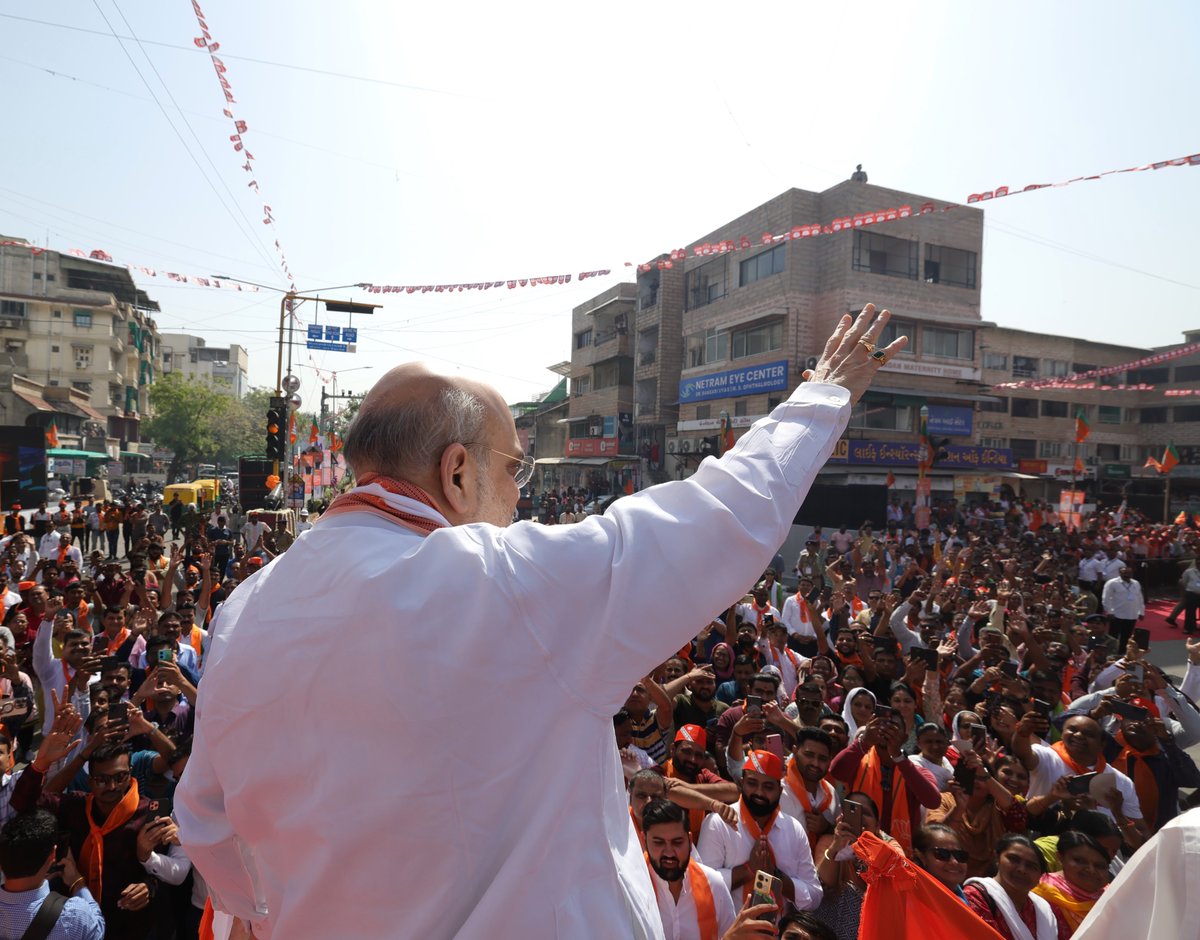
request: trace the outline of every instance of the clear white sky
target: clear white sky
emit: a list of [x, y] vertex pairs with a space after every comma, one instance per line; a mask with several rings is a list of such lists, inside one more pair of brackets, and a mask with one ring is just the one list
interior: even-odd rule
[[[210, 29], [221, 48], [261, 185], [300, 287], [502, 279], [620, 266], [685, 244], [788, 188], [825, 189], [863, 163], [874, 183], [953, 201], [994, 186], [1048, 181], [1200, 152], [1194, 78], [1200, 7], [1182, 0], [1133, 8], [1123, 3], [705, 3], [511, 4], [202, 0]], [[63, 248], [103, 248], [122, 261], [201, 275], [223, 274], [283, 286], [259, 206], [227, 138], [232, 133], [209, 59], [191, 43], [199, 33], [189, 0], [0, 0], [0, 80], [5, 88], [0, 163], [0, 231]], [[1127, 175], [1003, 200], [987, 205], [982, 316], [1002, 324], [1133, 344], [1168, 344], [1200, 324], [1195, 211], [1200, 204], [1200, 167]], [[389, 295], [374, 319], [362, 318], [358, 354], [314, 353], [315, 362], [358, 392], [396, 362], [421, 357], [495, 383], [510, 401], [527, 398], [557, 381], [544, 367], [569, 357], [570, 307], [617, 281], [615, 277], [562, 287], [436, 296]], [[274, 386], [277, 293], [229, 294], [138, 277], [162, 308], [160, 329], [197, 332], [214, 344], [239, 343], [250, 349], [251, 384]], [[106, 26], [101, 10], [119, 34], [188, 48], [124, 43], [218, 191], [235, 210], [224, 209]], [[361, 81], [247, 61], [246, 57], [374, 79]], [[321, 387], [312, 369], [300, 369], [307, 411]], [[198, 146], [164, 91], [163, 81], [201, 141]], [[77, 30], [23, 22], [14, 15], [68, 25]]]

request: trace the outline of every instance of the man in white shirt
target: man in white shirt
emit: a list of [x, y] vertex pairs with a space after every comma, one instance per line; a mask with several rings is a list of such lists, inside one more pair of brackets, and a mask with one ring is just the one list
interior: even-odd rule
[[[47, 600], [45, 618], [40, 625], [33, 644], [32, 657], [34, 668], [42, 688], [43, 734], [49, 734], [55, 719], [55, 711], [52, 694], [56, 695], [60, 703], [70, 697], [84, 717], [90, 712], [87, 687], [99, 681], [98, 662], [91, 655], [92, 642], [87, 633], [74, 629], [74, 620], [70, 612], [64, 610], [62, 597], [53, 597]], [[62, 659], [55, 657], [52, 648], [52, 641], [56, 633], [61, 633], [62, 645]], [[79, 671], [90, 664], [96, 671]]]
[[781, 619], [787, 628], [790, 637], [796, 637], [801, 648], [806, 650], [810, 646], [815, 653], [816, 646], [816, 630], [822, 625], [823, 619], [807, 600], [813, 589], [813, 581], [807, 577], [801, 577], [796, 594], [787, 597], [783, 605]]
[[773, 665], [781, 671], [781, 689], [785, 700], [790, 700], [794, 693], [802, 670], [806, 667], [810, 660], [799, 655], [788, 646], [788, 629], [782, 621], [768, 615], [764, 620], [765, 636], [759, 639], [757, 647], [762, 655], [764, 666]]
[[779, 877], [784, 896], [802, 910], [813, 910], [820, 904], [823, 891], [814, 866], [812, 851], [803, 825], [794, 818], [781, 812], [783, 765], [779, 757], [767, 751], [753, 749], [747, 757], [740, 780], [739, 823], [735, 828], [714, 813], [705, 819], [697, 847], [702, 860], [719, 871], [735, 896], [744, 897], [750, 893], [756, 871], [762, 870]]
[[804, 827], [811, 847], [815, 845], [820, 836], [832, 830], [838, 815], [841, 801], [834, 786], [825, 779], [833, 756], [836, 752], [833, 739], [825, 732], [813, 727], [805, 727], [798, 732], [784, 778], [780, 802], [782, 812], [795, 819]]
[[83, 571], [83, 562], [82, 553], [79, 547], [74, 544], [74, 540], [71, 534], [61, 535], [61, 539], [55, 557], [58, 559], [60, 567], [68, 562], [73, 562], [79, 571]]
[[1108, 580], [1104, 584], [1101, 598], [1103, 608], [1110, 618], [1110, 627], [1118, 639], [1120, 651], [1124, 651], [1137, 621], [1144, 617], [1145, 605], [1141, 584], [1132, 578], [1132, 569], [1123, 565], [1119, 569], [1119, 575]]
[[[347, 935], [374, 940], [406, 935], [473, 940], [503, 932], [512, 937], [663, 937], [652, 885], [630, 818], [611, 720], [636, 682], [677, 650], [765, 569], [874, 374], [906, 341], [874, 348], [888, 317], [867, 306], [858, 320], [843, 319], [809, 380], [718, 459], [705, 459], [691, 477], [623, 497], [602, 514], [568, 527], [509, 522], [531, 470], [506, 403], [494, 390], [460, 376], [440, 377], [413, 363], [392, 369], [366, 396], [345, 438], [344, 453], [359, 486], [336, 500], [315, 528], [229, 595], [212, 625], [192, 754], [174, 804], [183, 844], [219, 909], [252, 921], [256, 940]], [[379, 723], [346, 728], [344, 690], [382, 705]], [[505, 735], [480, 734], [478, 701], [504, 702]], [[401, 879], [379, 860], [393, 851], [399, 833], [408, 856], [422, 861]], [[354, 812], [311, 812], [344, 803], [347, 766], [355, 767]], [[448, 627], [423, 641], [412, 625], [436, 620]], [[795, 821], [791, 850], [812, 858]], [[670, 597], [670, 616], [645, 617]], [[348, 621], [363, 629], [330, 629]]]
[[246, 551], [252, 554], [256, 552], [259, 540], [264, 536], [272, 532], [271, 527], [263, 521], [258, 513], [251, 512], [247, 522], [242, 526], [241, 533]]
[[44, 533], [39, 541], [38, 548], [38, 553], [42, 558], [55, 559], [57, 556], [62, 536], [57, 529], [51, 528]]
[[739, 603], [736, 608], [736, 613], [742, 617], [743, 621], [757, 628], [761, 639], [765, 629], [765, 625], [769, 618], [773, 620], [781, 619], [781, 612], [770, 603], [767, 591], [760, 584], [750, 591], [752, 603]]
[[641, 818], [652, 883], [666, 940], [700, 940], [724, 935], [736, 919], [736, 909], [728, 887], [720, 873], [705, 865], [693, 854], [685, 809], [665, 799], [653, 799], [642, 809]]
[[1137, 846], [1149, 836], [1134, 784], [1127, 775], [1107, 764], [1102, 753], [1103, 732], [1098, 722], [1086, 715], [1074, 715], [1063, 723], [1061, 741], [1051, 747], [1034, 741], [1035, 729], [1044, 719], [1029, 711], [1018, 723], [1012, 742], [1013, 751], [1031, 775], [1028, 793], [1030, 798], [1047, 795], [1061, 778], [1095, 772], [1104, 779], [1105, 787], [1094, 783], [1090, 791], [1094, 797], [1116, 789], [1120, 799], [1097, 799], [1097, 810], [1123, 823], [1127, 830], [1125, 834]]

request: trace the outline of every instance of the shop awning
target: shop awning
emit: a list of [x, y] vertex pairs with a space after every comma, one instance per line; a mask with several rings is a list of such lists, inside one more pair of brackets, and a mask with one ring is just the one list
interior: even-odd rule
[[33, 393], [14, 388], [12, 390], [14, 394], [39, 411], [54, 412], [56, 409], [39, 396]]
[[569, 465], [598, 467], [617, 462], [640, 461], [639, 457], [631, 455], [621, 455], [609, 457], [562, 457], [542, 458], [535, 460], [535, 465], [542, 466]]
[[150, 455], [137, 452], [124, 451], [120, 451], [120, 456], [125, 457], [152, 459]]
[[108, 454], [68, 448], [51, 448], [46, 450], [48, 456], [58, 457], [81, 458], [103, 460], [109, 460], [110, 458]]
[[106, 417], [89, 404], [72, 401], [65, 401], [61, 403], [68, 413], [75, 413], [90, 419], [98, 421], [104, 421]]

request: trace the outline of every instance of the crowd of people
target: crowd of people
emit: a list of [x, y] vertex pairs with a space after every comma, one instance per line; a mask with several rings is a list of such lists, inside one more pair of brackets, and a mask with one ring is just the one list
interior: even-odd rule
[[267, 564], [290, 543], [292, 534], [253, 510], [240, 520], [224, 506], [204, 515], [175, 501], [150, 505], [82, 502], [73, 509], [40, 507], [26, 518], [16, 506], [4, 519], [5, 536], [0, 541], [0, 827], [0, 936], [22, 937], [55, 891], [69, 899], [55, 913], [53, 937], [179, 940], [197, 937], [208, 891], [181, 846], [172, 814], [172, 796], [190, 757], [197, 696], [213, 613], [244, 579]]
[[[795, 562], [793, 590], [771, 569], [742, 599], [700, 630], [692, 642], [636, 685], [613, 722], [629, 791], [630, 812], [648, 857], [667, 938], [770, 936], [855, 940], [868, 884], [852, 845], [861, 832], [873, 833], [917, 864], [1006, 940], [1069, 938], [1132, 854], [1190, 803], [1200, 772], [1184, 749], [1200, 741], [1200, 640], [1193, 637], [1200, 579], [1194, 558], [1200, 534], [1191, 526], [1154, 524], [1122, 506], [1069, 528], [1042, 506], [1013, 499], [958, 511], [949, 503], [920, 531], [898, 503], [886, 528], [816, 530]], [[1141, 574], [1163, 583], [1165, 569], [1181, 593], [1187, 636], [1187, 674], [1173, 677], [1148, 661]], [[756, 896], [758, 873], [765, 872], [782, 919], [769, 933], [739, 933], [734, 913]]]

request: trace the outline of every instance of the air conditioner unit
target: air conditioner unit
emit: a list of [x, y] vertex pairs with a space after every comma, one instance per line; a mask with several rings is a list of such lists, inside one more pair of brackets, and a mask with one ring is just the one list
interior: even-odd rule
[[679, 449], [681, 453], [690, 453], [692, 449], [693, 443], [691, 439], [680, 439]]
[[590, 436], [594, 437], [598, 437], [602, 435], [603, 431], [603, 427], [599, 425], [589, 426], [588, 432]]
[[0, 320], [0, 328], [7, 329], [16, 329], [19, 325], [19, 320], [5, 319]]
[[75, 362], [76, 369], [80, 370], [84, 370], [90, 368], [90, 364], [87, 360], [77, 359]]
[[666, 449], [668, 454], [674, 454], [677, 452], [678, 440], [675, 438], [669, 438], [666, 443]]

